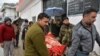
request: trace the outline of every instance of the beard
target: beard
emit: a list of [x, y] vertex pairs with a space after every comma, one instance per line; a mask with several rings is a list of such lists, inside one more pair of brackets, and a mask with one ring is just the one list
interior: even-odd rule
[[89, 23], [86, 25], [90, 26], [93, 24]]
[[94, 22], [95, 21], [86, 23], [88, 26], [91, 26]]

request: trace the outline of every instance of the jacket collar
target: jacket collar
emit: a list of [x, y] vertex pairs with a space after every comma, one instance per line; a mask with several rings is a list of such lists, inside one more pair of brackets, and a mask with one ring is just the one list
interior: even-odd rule
[[44, 33], [44, 29], [38, 22], [36, 23], [43, 31]]
[[90, 32], [92, 31], [92, 26], [93, 25], [89, 26], [82, 21], [79, 23], [86, 29]]

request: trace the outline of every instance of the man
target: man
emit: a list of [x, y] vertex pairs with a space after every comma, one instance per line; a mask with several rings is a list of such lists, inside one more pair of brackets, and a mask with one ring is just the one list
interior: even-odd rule
[[45, 26], [47, 26], [49, 21], [49, 17], [44, 13], [40, 13], [38, 16], [38, 21], [32, 25], [29, 29], [26, 34], [25, 43], [25, 56], [49, 56], [47, 48], [45, 42], [45, 36], [44, 38], [45, 34], [44, 36], [44, 30], [43, 30]]
[[68, 17], [64, 17], [62, 21], [63, 23], [60, 30], [59, 37], [59, 42], [60, 40], [61, 44], [66, 45], [67, 43], [67, 46], [70, 46], [71, 42], [72, 33], [72, 29], [74, 25], [72, 25], [69, 21]]
[[89, 53], [93, 51], [93, 49], [95, 41], [96, 40], [100, 47], [100, 37], [98, 33], [94, 24], [92, 24], [96, 21], [97, 11], [94, 9], [91, 8], [89, 9], [85, 11], [84, 10], [83, 17], [82, 21], [75, 26], [73, 30], [72, 37], [72, 43], [70, 49], [68, 51], [68, 55], [66, 56], [89, 56]]
[[19, 21], [13, 21], [12, 25], [14, 28], [14, 30], [16, 38], [15, 48], [18, 48], [19, 40], [19, 34], [20, 32], [19, 33], [20, 29], [18, 22]]
[[28, 20], [26, 19], [25, 18], [24, 23], [22, 31], [22, 35], [23, 47], [23, 51], [25, 48], [25, 44], [24, 46], [25, 42], [25, 36], [28, 29]]
[[59, 35], [61, 24], [61, 20], [59, 19], [53, 19], [51, 23], [51, 31], [53, 35], [57, 38]]
[[3, 49], [4, 47], [4, 56], [10, 56], [8, 55], [13, 56], [14, 56], [13, 52], [14, 48], [15, 34], [14, 29], [11, 23], [11, 19], [8, 17], [6, 17], [3, 24], [1, 25], [0, 26], [0, 44], [1, 42]]

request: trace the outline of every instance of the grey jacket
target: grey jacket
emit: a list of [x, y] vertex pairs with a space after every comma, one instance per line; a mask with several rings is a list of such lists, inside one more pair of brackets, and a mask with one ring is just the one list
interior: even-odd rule
[[92, 31], [89, 31], [81, 22], [79, 23], [74, 27], [72, 35], [72, 42], [71, 46], [68, 51], [69, 52], [64, 53], [68, 56], [74, 56], [77, 51], [79, 50], [89, 53], [93, 50], [95, 40], [96, 40], [100, 47], [100, 37], [96, 29], [95, 25], [92, 25]]

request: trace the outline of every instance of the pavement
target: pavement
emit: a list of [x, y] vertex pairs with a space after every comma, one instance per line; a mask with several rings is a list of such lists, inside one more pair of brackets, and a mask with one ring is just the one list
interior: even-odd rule
[[[21, 46], [19, 46], [19, 47], [14, 49], [14, 56], [24, 56], [24, 52]], [[4, 56], [4, 53], [3, 48], [0, 47], [0, 56]]]

